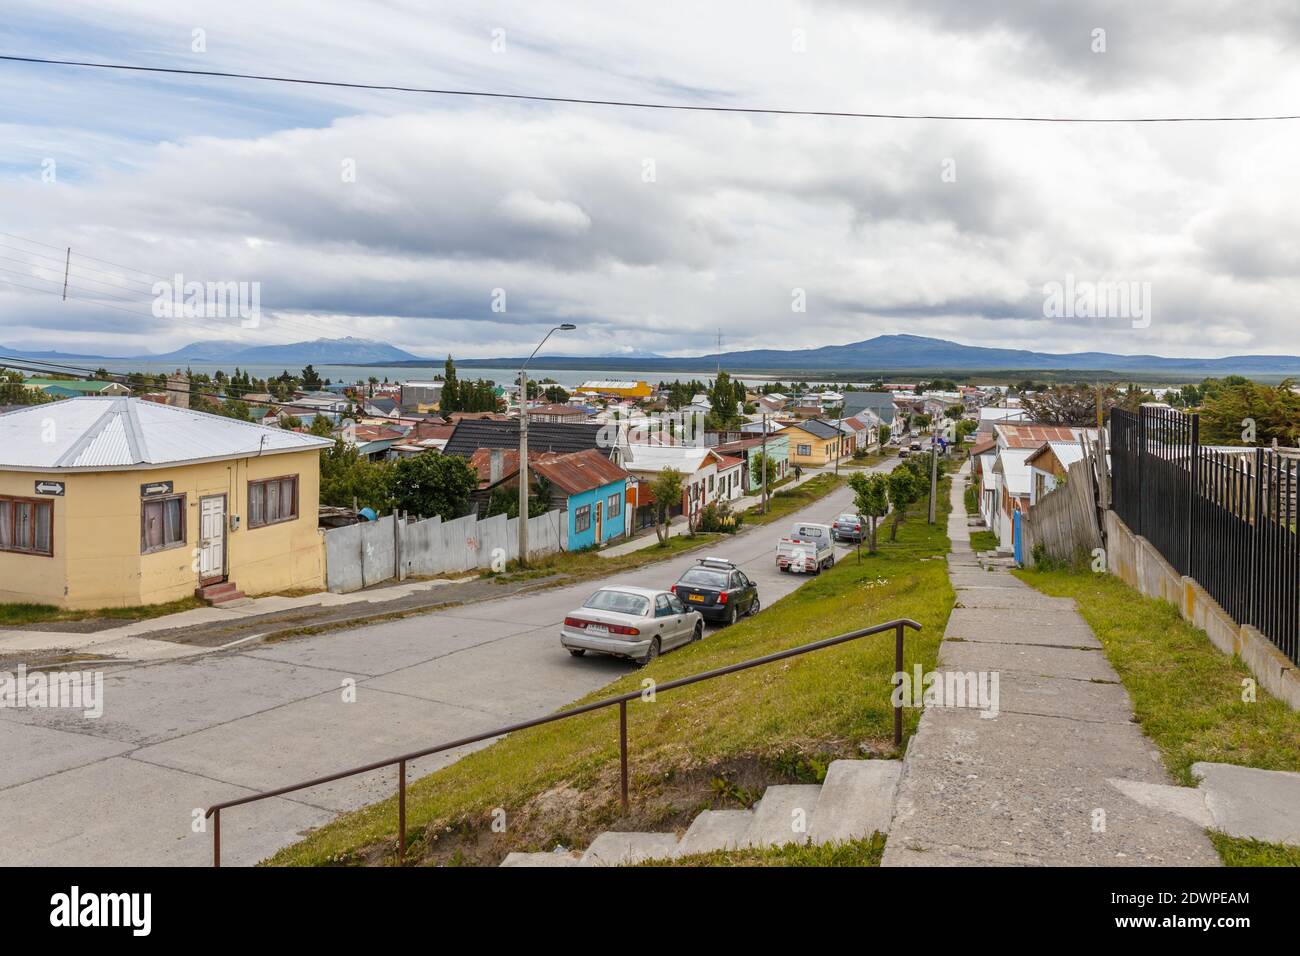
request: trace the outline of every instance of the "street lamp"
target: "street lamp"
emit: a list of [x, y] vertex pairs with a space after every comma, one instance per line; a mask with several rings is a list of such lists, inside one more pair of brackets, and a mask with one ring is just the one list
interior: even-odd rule
[[574, 331], [577, 325], [565, 323], [550, 330], [520, 367], [520, 383], [519, 468], [518, 560], [521, 567], [527, 564], [528, 534], [528, 455], [527, 435], [528, 421], [527, 398], [527, 376], [526, 371], [528, 364], [555, 331]]

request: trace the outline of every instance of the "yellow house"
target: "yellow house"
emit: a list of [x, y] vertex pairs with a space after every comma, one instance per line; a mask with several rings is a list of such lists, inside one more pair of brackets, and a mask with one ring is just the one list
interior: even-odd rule
[[575, 394], [592, 396], [599, 395], [611, 395], [626, 399], [630, 398], [634, 399], [645, 398], [652, 394], [653, 390], [649, 384], [643, 381], [603, 380], [594, 380], [585, 382], [574, 390]]
[[167, 602], [195, 594], [219, 604], [251, 594], [324, 586], [324, 547], [317, 520], [320, 451], [331, 444], [327, 439], [131, 398], [82, 397], [0, 413], [0, 602], [34, 602], [76, 610]]
[[816, 467], [832, 464], [838, 455], [842, 457], [846, 450], [846, 435], [833, 424], [817, 419], [810, 419], [782, 427], [780, 434], [787, 436], [789, 441], [789, 459], [791, 463], [807, 467]]

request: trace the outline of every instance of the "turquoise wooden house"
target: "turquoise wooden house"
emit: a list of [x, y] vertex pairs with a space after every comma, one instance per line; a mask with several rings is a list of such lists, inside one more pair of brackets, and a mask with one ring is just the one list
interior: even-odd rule
[[630, 475], [598, 451], [590, 449], [570, 454], [530, 458], [529, 468], [534, 476], [544, 479], [549, 486], [552, 506], [566, 511], [568, 524], [567, 550], [576, 551], [623, 536], [626, 528], [627, 486]]

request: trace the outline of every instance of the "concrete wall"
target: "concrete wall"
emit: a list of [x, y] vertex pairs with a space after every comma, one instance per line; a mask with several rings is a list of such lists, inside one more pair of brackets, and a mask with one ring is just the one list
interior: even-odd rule
[[[345, 594], [391, 580], [469, 572], [492, 567], [494, 562], [518, 559], [518, 520], [499, 515], [479, 520], [473, 514], [445, 522], [436, 517], [419, 521], [396, 521], [390, 514], [375, 521], [328, 530], [324, 535], [328, 590]], [[529, 557], [534, 558], [564, 550], [568, 541], [568, 512], [551, 511], [529, 520]]]
[[1296, 709], [1300, 709], [1300, 670], [1254, 626], [1237, 624], [1194, 579], [1178, 574], [1146, 539], [1134, 535], [1113, 511], [1106, 511], [1105, 516], [1107, 535], [1107, 567], [1110, 572], [1145, 595], [1162, 599], [1177, 606], [1183, 618], [1206, 633], [1212, 643], [1224, 653], [1239, 656], [1264, 688]]

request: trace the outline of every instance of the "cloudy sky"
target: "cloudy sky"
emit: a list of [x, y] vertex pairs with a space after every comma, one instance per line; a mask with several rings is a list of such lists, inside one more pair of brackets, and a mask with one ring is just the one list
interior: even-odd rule
[[[264, 344], [349, 335], [386, 340], [421, 355], [518, 355], [560, 320], [580, 325], [554, 352], [696, 354], [723, 348], [813, 347], [902, 332], [993, 346], [1199, 356], [1300, 350], [1300, 122], [1081, 125], [870, 120], [623, 109], [130, 74], [0, 62], [0, 345], [116, 354], [162, 352], [201, 338]], [[862, 0], [473, 2], [191, 2], [6, 0], [0, 53], [427, 87], [690, 104], [878, 112], [1106, 117], [1300, 113], [1300, 5], [1291, 0], [1001, 0]], [[260, 282], [262, 322], [244, 329], [238, 319], [154, 317], [153, 282], [180, 273], [187, 280]], [[1073, 281], [1150, 283], [1151, 319], [1044, 317], [1043, 285]], [[73, 248], [70, 300], [62, 301], [63, 255]]]

